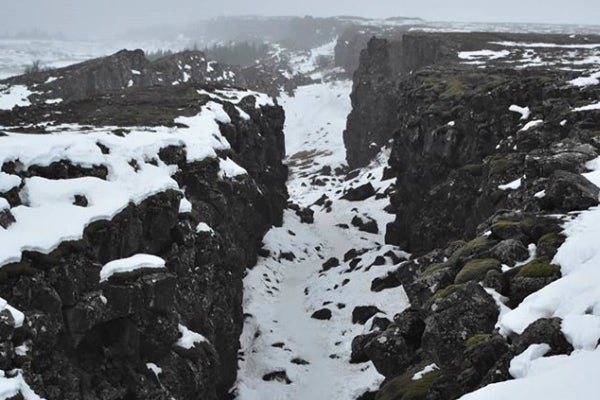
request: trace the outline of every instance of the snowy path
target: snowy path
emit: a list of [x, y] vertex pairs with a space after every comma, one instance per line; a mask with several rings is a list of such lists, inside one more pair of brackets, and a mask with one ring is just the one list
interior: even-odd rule
[[[337, 82], [332, 84], [318, 84], [300, 88], [293, 98], [283, 97], [281, 102], [286, 111], [286, 143], [290, 168], [289, 193], [292, 201], [304, 207], [309, 206], [325, 194], [332, 200], [331, 210], [318, 206], [311, 207], [315, 212], [315, 224], [302, 224], [292, 210], [286, 211], [283, 227], [270, 230], [264, 241], [272, 256], [261, 259], [258, 265], [249, 272], [245, 280], [245, 311], [248, 315], [241, 340], [242, 350], [236, 394], [238, 400], [312, 400], [327, 399], [352, 400], [369, 390], [375, 390], [383, 379], [370, 363], [350, 364], [351, 340], [371, 326], [371, 321], [364, 325], [352, 324], [352, 310], [359, 305], [374, 305], [384, 312], [377, 315], [390, 317], [409, 303], [401, 287], [376, 293], [370, 291], [372, 279], [385, 275], [395, 268], [388, 256], [385, 265], [372, 266], [375, 258], [393, 249], [398, 256], [402, 253], [390, 246], [382, 246], [384, 227], [393, 217], [381, 210], [388, 204], [385, 199], [377, 200], [373, 197], [365, 201], [352, 203], [339, 199], [344, 189], [371, 181], [376, 190], [383, 191], [391, 182], [380, 182], [383, 164], [377, 162], [353, 180], [345, 181], [343, 176], [322, 176], [317, 173], [326, 164], [334, 169], [343, 164], [345, 157], [342, 134], [350, 107], [351, 82]], [[368, 215], [378, 221], [380, 234], [363, 233], [351, 226], [350, 221], [355, 214]], [[353, 269], [343, 260], [344, 253], [352, 249], [371, 249]], [[332, 314], [330, 321], [310, 318], [313, 312], [326, 307]], [[341, 265], [326, 272], [321, 271], [323, 262], [332, 257], [338, 258]], [[293, 262], [279, 257], [289, 251], [296, 257]], [[316, 177], [323, 181], [323, 186], [315, 186], [310, 183]], [[346, 223], [350, 228], [338, 227]]]

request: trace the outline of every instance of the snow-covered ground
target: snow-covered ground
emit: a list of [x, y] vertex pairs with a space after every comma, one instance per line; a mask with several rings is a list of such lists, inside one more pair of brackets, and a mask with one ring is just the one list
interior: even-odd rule
[[[378, 193], [383, 192], [393, 181], [381, 181], [384, 166], [387, 162], [387, 154], [383, 153], [379, 159], [352, 179], [345, 182], [344, 177], [319, 173], [326, 165], [334, 169], [345, 165], [345, 151], [342, 136], [350, 106], [351, 81], [338, 81], [300, 87], [293, 98], [285, 95], [278, 101], [286, 110], [286, 144], [290, 174], [288, 185], [291, 200], [303, 207], [313, 206], [315, 224], [303, 224], [293, 211], [286, 211], [283, 226], [270, 231], [263, 241], [271, 256], [259, 260], [258, 265], [248, 272], [245, 282], [244, 310], [248, 315], [241, 340], [242, 350], [238, 380], [235, 390], [238, 400], [354, 399], [369, 390], [376, 390], [383, 379], [371, 363], [349, 364], [352, 338], [371, 328], [372, 320], [363, 325], [352, 323], [352, 312], [356, 306], [376, 306], [382, 312], [376, 315], [389, 318], [409, 305], [403, 288], [388, 289], [377, 293], [371, 291], [371, 282], [397, 268], [385, 254], [391, 250], [399, 257], [408, 256], [395, 247], [383, 245], [385, 225], [394, 218], [382, 210], [389, 203], [386, 198], [352, 202], [340, 199], [345, 189], [371, 182]], [[379, 229], [379, 234], [361, 232], [349, 223], [355, 215], [376, 219]], [[369, 249], [359, 264], [354, 266], [342, 259], [350, 249]], [[312, 313], [325, 307], [331, 311], [331, 320], [311, 319]], [[332, 257], [339, 259], [340, 265], [324, 272], [321, 264]], [[325, 194], [332, 201], [331, 210], [324, 206], [312, 205]], [[378, 255], [385, 258], [385, 265], [373, 265]], [[294, 253], [294, 261], [281, 257], [286, 253]], [[311, 71], [310, 66], [303, 66], [304, 70]]]

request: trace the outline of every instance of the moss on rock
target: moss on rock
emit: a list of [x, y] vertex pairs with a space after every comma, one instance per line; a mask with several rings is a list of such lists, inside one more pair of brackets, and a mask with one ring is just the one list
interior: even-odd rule
[[483, 280], [488, 272], [492, 270], [500, 270], [501, 262], [495, 259], [487, 258], [489, 259], [474, 259], [467, 262], [457, 275], [455, 279], [455, 284], [462, 284], [471, 281], [479, 281]]
[[516, 277], [527, 278], [545, 278], [560, 275], [560, 266], [551, 263], [550, 257], [543, 256], [545, 257], [538, 257], [523, 266], [518, 273]]
[[490, 334], [476, 334], [467, 339], [466, 343], [465, 343], [467, 347], [471, 347], [479, 343], [480, 342], [489, 338], [493, 335]]
[[415, 380], [412, 379], [415, 374], [424, 368], [425, 364], [421, 364], [419, 369], [412, 369], [400, 376], [390, 381], [381, 388], [374, 400], [420, 400], [425, 399], [429, 391], [436, 380], [442, 376], [442, 371], [436, 370], [424, 374], [421, 379]]

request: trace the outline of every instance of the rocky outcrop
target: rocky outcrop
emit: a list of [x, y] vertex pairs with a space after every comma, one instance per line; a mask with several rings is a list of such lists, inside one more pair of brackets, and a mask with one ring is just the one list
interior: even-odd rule
[[[563, 44], [581, 43], [595, 38], [572, 38], [562, 35], [509, 34], [505, 33], [428, 33], [397, 31], [378, 33], [361, 52], [358, 66], [353, 75], [352, 109], [344, 136], [348, 163], [351, 168], [366, 166], [401, 126], [402, 114], [406, 115], [405, 104], [399, 100], [409, 91], [407, 87], [400, 87], [404, 81], [422, 68], [433, 65], [452, 65], [460, 61], [457, 53], [483, 50], [500, 52], [506, 51], [507, 47], [497, 44], [504, 42], [543, 42]], [[527, 66], [527, 58], [521, 49], [487, 64], [510, 69], [520, 65]], [[543, 50], [543, 59], [560, 61], [566, 55], [559, 52], [559, 48], [549, 47]], [[345, 58], [343, 50], [346, 41], [351, 42], [347, 37], [342, 44], [338, 44], [341, 64]]]
[[[386, 241], [413, 253], [414, 259], [401, 264], [391, 278], [403, 287], [412, 305], [383, 330], [372, 329], [352, 341], [353, 362], [371, 361], [386, 379], [375, 399], [453, 399], [487, 385], [512, 378], [509, 372], [510, 360], [534, 343], [547, 343], [551, 354], [568, 354], [573, 350], [560, 329], [560, 319], [542, 319], [533, 322], [521, 334], [501, 332], [497, 328], [499, 301], [513, 310], [528, 296], [560, 278], [562, 269], [551, 261], [565, 239], [561, 232], [564, 215], [598, 205], [598, 188], [582, 175], [588, 161], [598, 158], [600, 147], [597, 134], [600, 123], [598, 111], [574, 112], [574, 108], [597, 101], [597, 87], [576, 87], [568, 82], [582, 74], [557, 68], [505, 68], [513, 61], [466, 64], [456, 59], [459, 51], [477, 51], [479, 39], [491, 40], [496, 34], [448, 35], [405, 34], [400, 42], [372, 39], [361, 57], [361, 65], [355, 76], [352, 113], [344, 136], [351, 168], [369, 163], [368, 148], [373, 147], [372, 154], [392, 138], [389, 165], [397, 180], [389, 209], [396, 214], [396, 220], [387, 226]], [[546, 40], [560, 42], [568, 38], [514, 37], [522, 41]]]
[[[158, 158], [178, 171], [173, 176], [192, 205], [191, 211], [179, 208], [184, 194], [173, 190], [156, 193], [138, 204], [130, 204], [112, 219], [94, 222], [85, 229], [82, 239], [63, 243], [49, 254], [24, 250], [21, 262], [0, 266], [0, 291], [2, 298], [25, 314], [25, 324], [20, 327], [2, 325], [0, 364], [3, 370], [22, 369], [25, 380], [37, 394], [46, 399], [224, 399], [236, 377], [239, 336], [243, 327], [242, 282], [245, 268], [255, 265], [263, 234], [274, 225], [280, 224], [287, 197], [285, 185], [287, 170], [282, 161], [285, 151], [282, 131], [284, 118], [283, 110], [277, 106], [257, 106], [255, 97], [241, 99], [237, 105], [209, 96], [214, 88], [182, 84], [173, 86], [120, 90], [52, 106], [40, 105], [1, 114], [2, 124], [19, 128], [20, 124], [41, 122], [49, 115], [61, 116], [59, 122], [98, 126], [126, 126], [114, 131], [115, 137], [126, 136], [136, 126], [150, 127], [160, 125], [182, 114], [195, 115], [209, 100], [221, 103], [231, 122], [221, 122], [221, 132], [231, 144], [231, 149], [218, 154], [220, 158], [229, 157], [247, 170], [248, 175], [225, 179], [221, 173], [219, 157], [194, 162], [187, 161], [185, 147], [170, 146], [159, 149]], [[49, 167], [22, 169], [11, 163], [2, 164], [2, 170], [21, 177], [44, 176], [49, 179], [68, 179], [84, 176], [106, 177], [107, 172], [99, 167], [79, 169], [65, 161]], [[103, 282], [99, 279], [101, 267], [111, 261], [139, 253], [153, 254], [165, 260], [165, 269], [144, 269], [114, 275]], [[19, 198], [0, 193], [11, 202]], [[86, 199], [80, 197], [79, 204], [85, 206]]]
[[55, 103], [59, 99], [65, 103], [82, 100], [110, 90], [118, 90], [131, 87], [148, 88], [155, 86], [173, 86], [188, 83], [226, 85], [246, 88], [276, 96], [284, 86], [293, 89], [295, 84], [283, 75], [275, 65], [262, 64], [250, 67], [240, 67], [221, 64], [206, 58], [202, 51], [185, 51], [164, 57], [154, 61], [149, 60], [142, 50], [122, 50], [112, 55], [53, 70], [47, 70], [6, 79], [0, 83], [7, 86], [24, 85], [30, 88], [33, 93], [28, 99], [34, 104]]

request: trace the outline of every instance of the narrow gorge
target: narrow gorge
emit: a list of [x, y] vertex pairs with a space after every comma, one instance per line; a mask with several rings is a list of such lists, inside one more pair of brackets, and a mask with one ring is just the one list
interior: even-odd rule
[[599, 36], [495, 32], [445, 32], [411, 29], [415, 21], [379, 24], [342, 18], [308, 21], [296, 27], [321, 34], [310, 38], [310, 51], [280, 42], [266, 58], [244, 67], [212, 61], [201, 51], [189, 50], [152, 60], [142, 50], [126, 51], [64, 67], [0, 80], [0, 370], [0, 399], [131, 400], [135, 399], [272, 400], [493, 400], [530, 395], [530, 399], [587, 398], [595, 388], [594, 369], [599, 365], [600, 313], [597, 286], [600, 174]]

